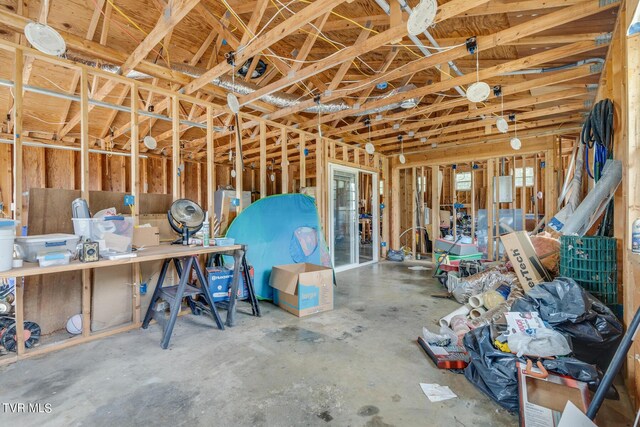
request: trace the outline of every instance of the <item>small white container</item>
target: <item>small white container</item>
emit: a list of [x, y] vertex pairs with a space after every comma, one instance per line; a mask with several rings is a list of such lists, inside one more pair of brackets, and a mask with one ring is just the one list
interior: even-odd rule
[[61, 251], [57, 252], [51, 252], [44, 254], [39, 254], [37, 258], [40, 267], [46, 267], [53, 266], [66, 265], [70, 263], [71, 253], [67, 251]]
[[28, 236], [22, 236], [15, 239], [17, 244], [23, 250], [25, 261], [32, 262], [36, 262], [39, 255], [43, 255], [48, 253], [55, 252], [68, 251], [72, 253], [76, 251], [79, 237], [71, 234], [63, 234], [51, 234]]

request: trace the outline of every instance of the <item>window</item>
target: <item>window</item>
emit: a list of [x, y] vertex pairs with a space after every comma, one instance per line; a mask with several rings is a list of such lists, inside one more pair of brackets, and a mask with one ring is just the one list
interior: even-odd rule
[[456, 173], [455, 177], [456, 181], [455, 186], [456, 191], [471, 191], [471, 171], [467, 172], [460, 172]]
[[[534, 172], [533, 167], [525, 167], [525, 187], [532, 187], [534, 184]], [[515, 168], [515, 186], [519, 188], [523, 186], [523, 168]]]

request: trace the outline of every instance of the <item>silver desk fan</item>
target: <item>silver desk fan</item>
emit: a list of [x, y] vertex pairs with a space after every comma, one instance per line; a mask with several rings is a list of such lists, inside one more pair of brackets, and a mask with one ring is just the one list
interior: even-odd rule
[[204, 222], [205, 216], [203, 209], [197, 203], [187, 199], [179, 199], [172, 204], [167, 214], [169, 223], [174, 230], [182, 236], [172, 243], [185, 245], [189, 245], [189, 237], [194, 234], [202, 228]]

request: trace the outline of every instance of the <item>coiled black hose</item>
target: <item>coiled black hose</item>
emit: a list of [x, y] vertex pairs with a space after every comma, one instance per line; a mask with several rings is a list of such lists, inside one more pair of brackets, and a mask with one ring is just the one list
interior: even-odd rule
[[[602, 170], [607, 159], [613, 159], [614, 115], [614, 105], [612, 100], [605, 99], [595, 104], [582, 127], [581, 137], [581, 141], [585, 146], [585, 168], [589, 177], [597, 182], [601, 176]], [[611, 237], [613, 232], [613, 202], [611, 201], [607, 207], [603, 220], [598, 230], [597, 235]], [[594, 153], [593, 174], [589, 165], [589, 149], [595, 149]]]

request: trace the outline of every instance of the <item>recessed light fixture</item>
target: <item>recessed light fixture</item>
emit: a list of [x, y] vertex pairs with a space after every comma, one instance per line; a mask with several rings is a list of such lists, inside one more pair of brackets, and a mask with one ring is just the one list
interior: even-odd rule
[[375, 146], [370, 142], [368, 142], [365, 146], [365, 150], [369, 155], [374, 154], [375, 150]]
[[393, 125], [393, 129], [397, 129], [396, 130], [400, 128], [400, 124], [396, 123]]
[[422, 137], [421, 139], [420, 137], [420, 142], [424, 143], [427, 142], [427, 138], [426, 137]]
[[418, 101], [414, 98], [410, 98], [410, 99], [403, 100], [400, 104], [401, 108], [405, 109], [409, 109], [414, 108], [418, 105], [417, 102]]
[[150, 135], [148, 135], [143, 138], [143, 143], [148, 150], [153, 150], [157, 148], [157, 142], [155, 138]]
[[496, 126], [497, 130], [501, 133], [507, 133], [508, 131], [508, 124], [505, 118], [501, 116], [496, 119]]
[[415, 36], [421, 34], [429, 28], [434, 22], [438, 6], [435, 0], [423, 0], [412, 10], [407, 23], [407, 30], [410, 35]]
[[491, 90], [488, 84], [479, 80], [479, 63], [478, 50], [476, 50], [476, 82], [471, 85], [467, 88], [467, 97], [469, 101], [477, 103], [485, 101], [489, 97]]
[[436, 144], [435, 142], [431, 144], [432, 149], [433, 148], [437, 148], [437, 142]]
[[409, 137], [413, 137], [415, 134], [415, 132], [413, 131], [409, 131], [408, 134]]

